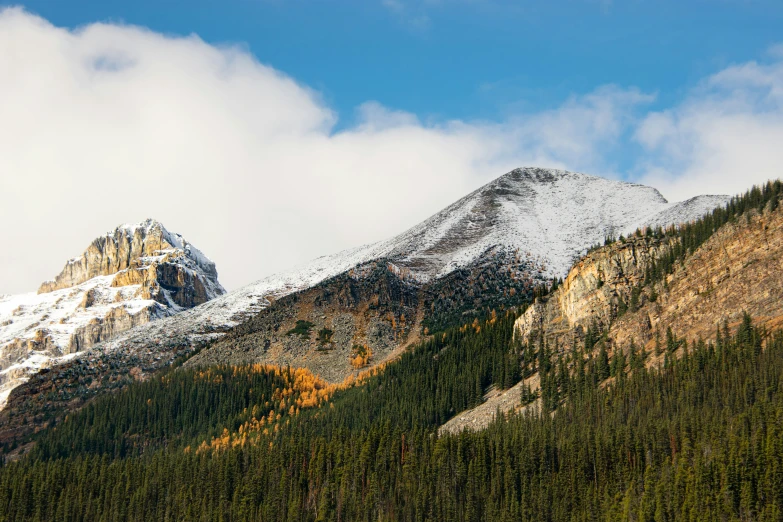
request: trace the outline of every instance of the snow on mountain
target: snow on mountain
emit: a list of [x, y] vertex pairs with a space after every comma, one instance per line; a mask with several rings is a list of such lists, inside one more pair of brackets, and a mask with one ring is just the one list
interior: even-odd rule
[[215, 265], [180, 235], [168, 231], [157, 221], [147, 220], [141, 223], [122, 225], [94, 240], [81, 256], [69, 260], [60, 274], [53, 280], [44, 282], [38, 292], [0, 297], [0, 405], [4, 402], [10, 390], [24, 380], [29, 373], [52, 363], [53, 359], [69, 358], [99, 342], [107, 340], [121, 332], [159, 318], [173, 315], [226, 293], [218, 281]]
[[603, 241], [606, 236], [632, 232], [640, 226], [680, 223], [693, 220], [728, 200], [728, 196], [704, 196], [679, 203], [669, 203], [655, 188], [560, 170], [525, 168], [512, 171], [471, 193], [420, 224], [391, 239], [321, 257], [290, 271], [270, 276], [173, 317], [153, 322], [127, 332], [101, 345], [98, 349], [111, 351], [152, 342], [192, 343], [220, 336], [220, 331], [235, 326], [270, 304], [269, 300], [304, 289], [349, 270], [357, 265], [384, 257], [398, 266], [407, 268], [419, 281], [428, 281], [469, 265], [490, 248], [496, 247], [531, 255], [549, 276], [564, 276], [572, 263], [590, 247]]
[[[651, 215], [644, 217], [640, 222], [647, 226], [654, 227], [664, 227], [673, 224], [685, 223], [694, 219], [715, 208], [726, 204], [730, 198], [728, 196], [716, 195], [702, 195], [684, 201], [669, 205], [665, 208]], [[636, 223], [630, 227], [626, 227], [624, 232], [626, 235], [633, 232], [637, 227]]]
[[[423, 282], [442, 277], [459, 268], [468, 266], [489, 249], [505, 249], [530, 256], [547, 276], [564, 276], [575, 259], [608, 236], [631, 233], [639, 227], [675, 224], [693, 220], [728, 201], [729, 196], [702, 196], [678, 203], [670, 203], [653, 187], [553, 169], [525, 168], [511, 171], [466, 196], [413, 228], [391, 239], [321, 257], [293, 270], [273, 275], [179, 313], [132, 328], [96, 345], [90, 352], [125, 352], [165, 345], [194, 345], [217, 337], [269, 305], [270, 300], [308, 288], [366, 262], [382, 258], [407, 269], [412, 276]], [[98, 296], [108, 292], [105, 278], [88, 281], [61, 294], [19, 296], [0, 300], [0, 324], [12, 318], [14, 309], [26, 314], [38, 309], [36, 327], [44, 321], [54, 343], [68, 337], [68, 326], [59, 334], [57, 305], [71, 311], [65, 324], [83, 324], [86, 319], [73, 310], [78, 296], [69, 297], [73, 291], [83, 296], [90, 288], [100, 288]], [[187, 270], [213, 272], [215, 265], [179, 236], [165, 232], [159, 239], [199, 267], [187, 266]], [[68, 262], [81, 268], [60, 276], [63, 281], [82, 278], [94, 268], [81, 257]], [[148, 252], [136, 241], [125, 248], [130, 252], [140, 252], [140, 262], [158, 261], [164, 251]], [[122, 226], [105, 237], [113, 237], [125, 232], [131, 236], [153, 226], [145, 224]], [[53, 362], [32, 352], [22, 363], [32, 367]], [[119, 298], [120, 306], [143, 306], [143, 302]], [[8, 339], [7, 326], [0, 327], [0, 345]], [[102, 299], [100, 307], [114, 306]]]

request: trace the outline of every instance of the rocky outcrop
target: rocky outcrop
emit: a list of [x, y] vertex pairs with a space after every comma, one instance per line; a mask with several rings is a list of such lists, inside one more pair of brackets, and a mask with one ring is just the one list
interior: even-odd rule
[[497, 415], [521, 414], [527, 412], [539, 411], [541, 406], [541, 398], [537, 399], [530, 403], [523, 405], [521, 401], [523, 391], [538, 392], [540, 385], [539, 375], [535, 374], [527, 379], [521, 381], [507, 390], [493, 390], [484, 396], [484, 402], [476, 407], [459, 413], [438, 428], [439, 435], [458, 434], [465, 430], [478, 431], [487, 428], [495, 419]]
[[[43, 329], [37, 330], [32, 338], [14, 339], [0, 349], [0, 391], [0, 395], [9, 393], [12, 389], [25, 380], [32, 368], [46, 367], [50, 364], [46, 359], [80, 352], [102, 341], [110, 339], [119, 333], [152, 320], [155, 312], [152, 307], [146, 307], [133, 314], [129, 313], [124, 307], [114, 307], [104, 317], [95, 317], [86, 324], [75, 329], [71, 335], [66, 346], [57, 345], [50, 331]], [[29, 365], [24, 363], [34, 363]]]
[[169, 316], [204, 303], [224, 293], [218, 281], [215, 265], [180, 235], [169, 232], [157, 221], [148, 220], [134, 225], [123, 225], [93, 241], [81, 256], [71, 260], [54, 280], [42, 284], [37, 293], [0, 297], [0, 405], [11, 390], [24, 379], [24, 375], [51, 364], [52, 359], [83, 351], [98, 343], [111, 339], [120, 333], [158, 318]]
[[588, 326], [594, 324], [608, 333], [610, 349], [618, 347], [625, 349], [632, 340], [650, 350], [654, 347], [656, 336], [663, 335], [669, 327], [678, 338], [691, 341], [713, 339], [717, 327], [727, 321], [731, 327], [740, 322], [743, 312], [751, 314], [757, 324], [773, 328], [783, 325], [783, 210], [770, 211], [768, 207], [763, 212], [751, 211], [718, 230], [663, 281], [638, 293], [637, 300], [626, 314], [619, 313], [620, 301], [628, 306], [650, 261], [661, 254], [665, 244], [646, 239], [631, 240], [624, 244], [618, 242], [589, 254], [572, 268], [563, 284], [547, 298], [536, 301], [516, 322], [516, 333], [524, 342], [535, 333], [543, 333], [553, 345], [555, 339], [564, 347], [581, 337]]
[[111, 281], [111, 287], [118, 287], [136, 285], [141, 286], [139, 294], [142, 298], [154, 300], [163, 305], [169, 305], [173, 303], [181, 308], [190, 308], [204, 303], [222, 292], [216, 292], [206, 286], [214, 281], [205, 281], [203, 274], [188, 268], [187, 263], [182, 261], [184, 255], [180, 250], [165, 255], [143, 266], [139, 263], [114, 275]]
[[135, 314], [131, 314], [123, 307], [114, 307], [104, 317], [91, 320], [87, 325], [76, 330], [72, 335], [68, 348], [68, 354], [82, 351], [98, 343], [112, 338], [119, 333], [139, 325], [144, 324], [153, 319], [155, 310], [151, 307], [144, 308]]
[[[542, 332], [552, 341], [556, 339], [561, 342], [568, 340], [574, 335], [578, 335], [590, 326], [595, 326], [602, 330], [610, 326], [625, 307], [631, 305], [634, 300], [634, 291], [639, 288], [651, 263], [663, 253], [668, 245], [668, 241], [645, 237], [633, 237], [604, 248], [600, 248], [588, 254], [575, 264], [559, 287], [547, 297], [537, 299], [516, 322], [517, 333], [525, 343], [531, 334]], [[638, 307], [648, 296], [641, 292], [636, 298], [639, 302], [634, 304]]]
[[171, 260], [171, 255], [188, 257], [209, 280], [217, 285], [217, 273], [215, 265], [179, 235], [171, 233], [155, 220], [149, 219], [141, 223], [130, 225], [122, 225], [110, 232], [94, 240], [87, 248], [81, 256], [68, 261], [62, 271], [51, 281], [44, 282], [37, 292], [44, 293], [76, 286], [95, 277], [116, 274], [125, 270], [134, 269], [156, 262], [166, 262]]

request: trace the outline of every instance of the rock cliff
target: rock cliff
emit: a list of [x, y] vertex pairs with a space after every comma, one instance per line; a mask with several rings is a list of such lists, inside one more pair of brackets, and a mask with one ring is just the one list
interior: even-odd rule
[[0, 297], [0, 405], [12, 388], [24, 380], [29, 372], [50, 365], [53, 359], [77, 353], [129, 329], [201, 304], [225, 292], [218, 281], [215, 264], [179, 235], [168, 231], [157, 221], [147, 220], [138, 224], [120, 226], [93, 241], [81, 256], [70, 260], [54, 280], [43, 283], [37, 293]]
[[[150, 276], [143, 273], [145, 269], [168, 265], [179, 270], [168, 269], [165, 273], [164, 278], [170, 286], [182, 286], [186, 278], [182, 269], [188, 268], [199, 273], [213, 294], [219, 295], [224, 293], [218, 282], [215, 264], [178, 234], [171, 233], [155, 220], [148, 219], [138, 224], [122, 225], [110, 232], [94, 240], [87, 248], [82, 255], [68, 261], [62, 271], [53, 280], [44, 282], [38, 290], [39, 294], [76, 286], [97, 276], [116, 275], [111, 286], [124, 286], [134, 284], [150, 283], [156, 279], [154, 274]], [[204, 286], [200, 285], [200, 295], [195, 299], [204, 302], [207, 296]]]
[[677, 338], [693, 341], [713, 339], [717, 327], [725, 322], [731, 327], [739, 323], [744, 312], [751, 314], [756, 324], [779, 328], [783, 321], [783, 209], [771, 211], [768, 206], [762, 211], [751, 210], [734, 222], [724, 225], [661, 282], [641, 288], [645, 272], [654, 258], [659, 258], [667, 245], [666, 240], [639, 238], [613, 244], [594, 251], [575, 264], [561, 286], [545, 298], [537, 300], [516, 322], [516, 333], [524, 343], [534, 334], [544, 334], [552, 346], [556, 339], [561, 346], [569, 346], [573, 340], [581, 340], [587, 328], [593, 325], [608, 333], [610, 349], [626, 349], [632, 340], [652, 351], [657, 337], [664, 335], [669, 327]]

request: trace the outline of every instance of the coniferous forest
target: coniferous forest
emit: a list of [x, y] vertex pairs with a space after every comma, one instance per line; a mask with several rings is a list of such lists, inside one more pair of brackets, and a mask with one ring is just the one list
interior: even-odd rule
[[[522, 345], [513, 337], [513, 324], [521, 310], [509, 310], [435, 332], [398, 359], [339, 384], [331, 384], [302, 369], [255, 365], [178, 368], [95, 400], [52, 427], [42, 430], [21, 457], [7, 460], [0, 468], [0, 520], [268, 520], [272, 521], [361, 520], [503, 521], [620, 520], [650, 521], [783, 520], [783, 333], [756, 327], [748, 314], [733, 332], [723, 323], [710, 341], [687, 342], [667, 332], [663, 366], [648, 365], [643, 346], [609, 352], [601, 332], [588, 329], [583, 342], [556, 348], [538, 340]], [[778, 182], [753, 191], [689, 226], [649, 233], [671, 236], [671, 249], [650, 269], [646, 283], [661, 279], [723, 224], [749, 210], [776, 205], [782, 188]], [[437, 429], [456, 414], [479, 404], [490, 387], [508, 388], [538, 373], [540, 391], [522, 393], [523, 413], [495, 420], [487, 430], [442, 436]]]
[[[680, 346], [665, 368], [647, 370], [642, 366], [604, 381], [599, 356], [588, 357], [585, 372], [557, 373], [557, 412], [540, 411], [493, 423], [486, 431], [439, 437], [436, 428], [447, 416], [477, 402], [486, 384], [508, 378], [512, 315], [471, 327], [452, 329], [430, 340], [375, 375], [326, 397], [318, 397], [319, 384], [293, 370], [259, 366], [178, 371], [97, 401], [41, 436], [31, 453], [19, 461], [6, 463], [0, 472], [0, 514], [3, 520], [394, 520], [780, 520], [783, 510], [783, 336], [755, 329], [749, 316], [733, 335], [723, 331], [716, 342]], [[563, 357], [583, 357], [584, 348]], [[543, 356], [544, 367], [558, 367]]]

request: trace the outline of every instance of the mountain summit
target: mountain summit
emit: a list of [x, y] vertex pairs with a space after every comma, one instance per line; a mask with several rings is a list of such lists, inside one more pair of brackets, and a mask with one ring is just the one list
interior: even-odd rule
[[574, 261], [592, 246], [603, 242], [606, 237], [632, 233], [639, 227], [678, 224], [694, 220], [731, 199], [724, 195], [699, 196], [683, 202], [670, 203], [653, 187], [560, 170], [529, 167], [510, 171], [452, 204], [418, 225], [390, 239], [318, 258], [296, 269], [268, 277], [229, 294], [223, 300], [223, 317], [240, 311], [254, 295], [280, 295], [307, 288], [323, 280], [375, 259], [388, 259], [420, 281], [430, 281], [477, 262], [489, 250], [501, 250], [521, 255], [536, 262], [544, 276], [563, 277]]
[[490, 248], [497, 247], [519, 251], [536, 259], [549, 276], [563, 276], [576, 258], [583, 254], [590, 246], [603, 242], [606, 237], [631, 233], [638, 227], [674, 224], [693, 220], [728, 200], [728, 196], [702, 196], [680, 203], [669, 203], [655, 188], [567, 171], [532, 167], [513, 170], [466, 196], [412, 229], [372, 249], [394, 259], [428, 279], [443, 276], [457, 268], [469, 265]]
[[[218, 282], [215, 264], [179, 234], [169, 232], [161, 223], [153, 219], [148, 219], [140, 223], [121, 225], [94, 240], [81, 256], [69, 260], [61, 272], [54, 280], [43, 283], [39, 289], [39, 294], [76, 286], [95, 277], [122, 273], [124, 276], [114, 277], [117, 282], [123, 277], [139, 281], [148, 280], [155, 271], [148, 268], [158, 266], [162, 263], [181, 265], [199, 276], [194, 282], [195, 288], [188, 287], [195, 295], [185, 297], [186, 292], [172, 292], [168, 297], [181, 306], [193, 306], [225, 292]], [[168, 304], [163, 289], [161, 304]], [[180, 288], [187, 288], [180, 285], [169, 285]], [[119, 283], [113, 286], [124, 286]]]
[[121, 225], [94, 240], [80, 256], [69, 260], [54, 280], [44, 282], [36, 293], [0, 297], [0, 398], [31, 371], [49, 364], [51, 358], [80, 352], [99, 342], [107, 340], [128, 329], [158, 318], [170, 316], [226, 293], [217, 278], [216, 265], [180, 235], [169, 231], [158, 221], [148, 219], [140, 223]]

